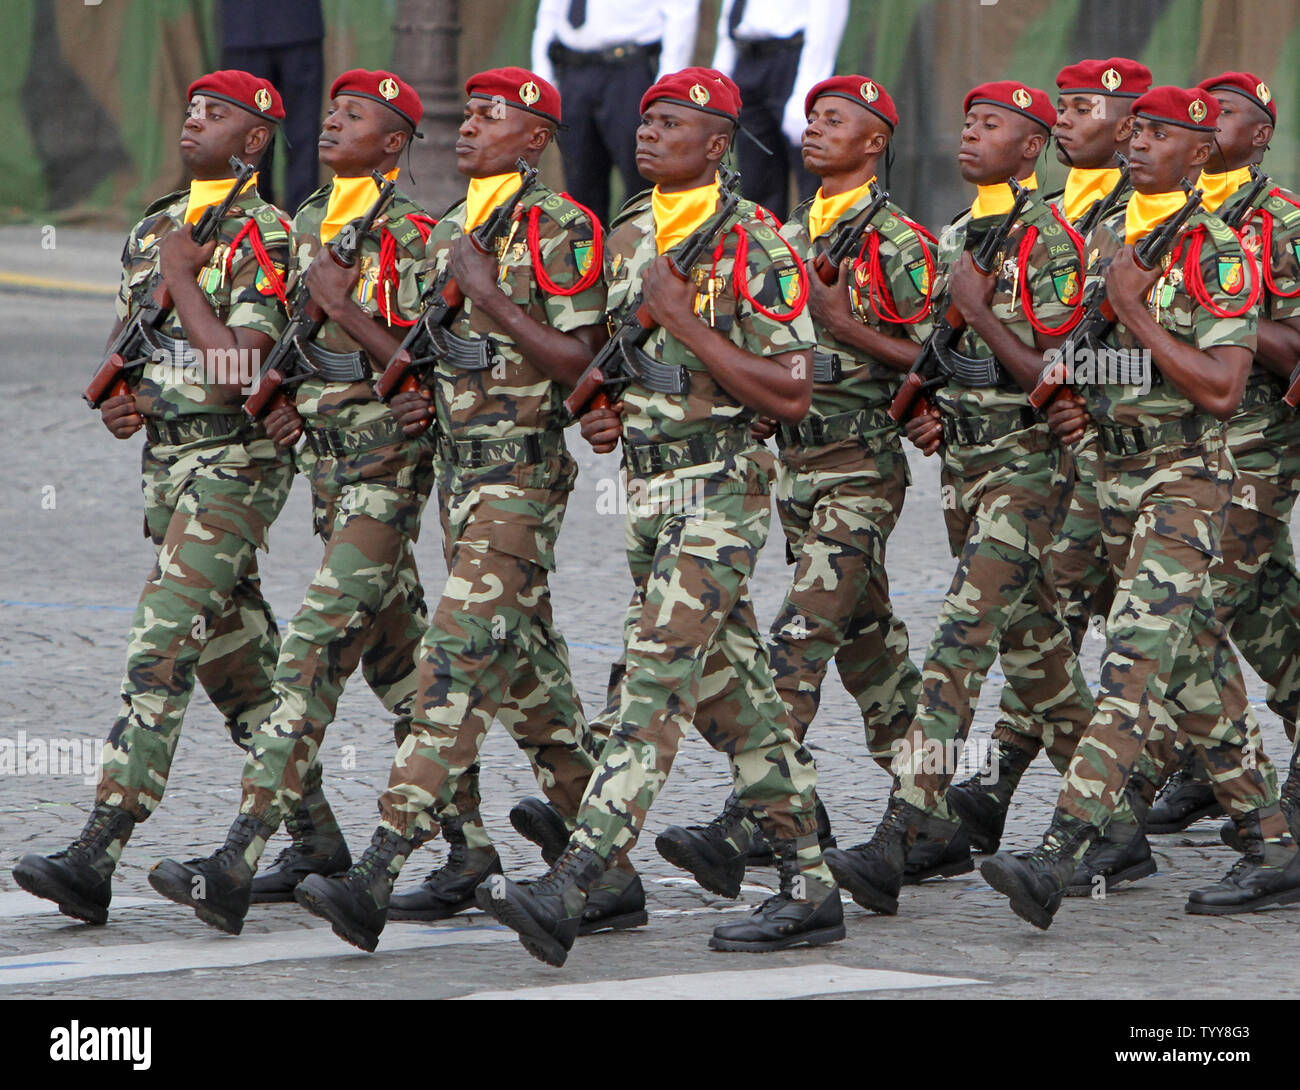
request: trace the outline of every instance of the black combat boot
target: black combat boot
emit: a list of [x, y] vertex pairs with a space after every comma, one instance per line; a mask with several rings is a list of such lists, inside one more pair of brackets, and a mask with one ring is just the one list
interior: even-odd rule
[[564, 819], [551, 803], [543, 799], [528, 796], [515, 805], [509, 813], [509, 819], [516, 832], [522, 837], [539, 846], [543, 860], [550, 866], [559, 858], [568, 844], [570, 832]]
[[1233, 818], [1238, 838], [1244, 847], [1243, 855], [1216, 885], [1191, 892], [1184, 910], [1189, 914], [1222, 915], [1255, 911], [1268, 906], [1288, 904], [1300, 901], [1300, 854], [1293, 844], [1266, 843], [1260, 827], [1260, 810]]
[[832, 849], [825, 853], [826, 862], [838, 883], [850, 893], [856, 903], [870, 911], [890, 915], [897, 914], [899, 892], [901, 888], [907, 860], [917, 844], [932, 842], [939, 847], [927, 847], [927, 851], [941, 853], [943, 845], [957, 835], [959, 824], [938, 821], [917, 808], [891, 795], [884, 815], [871, 840], [846, 850]]
[[1131, 782], [1125, 793], [1137, 821], [1133, 824], [1123, 824], [1113, 821], [1096, 837], [1076, 866], [1065, 896], [1080, 897], [1092, 896], [1096, 890], [1104, 895], [1117, 886], [1154, 874], [1157, 867], [1144, 831], [1145, 819], [1149, 812], [1148, 805]]
[[334, 877], [308, 876], [295, 889], [295, 900], [307, 910], [331, 923], [334, 933], [345, 941], [367, 952], [375, 951], [386, 920], [393, 887], [397, 874], [392, 864], [397, 861], [397, 871], [414, 848], [413, 842], [390, 830], [379, 828], [359, 861], [343, 874]]
[[997, 752], [996, 774], [991, 783], [989, 774], [980, 773], [958, 784], [951, 785], [945, 796], [948, 805], [961, 821], [974, 850], [984, 853], [992, 853], [998, 850], [1005, 825], [1011, 798], [1024, 772], [1035, 756], [1024, 748], [996, 739]]
[[557, 967], [564, 964], [581, 927], [589, 893], [605, 874], [605, 862], [589, 848], [570, 846], [544, 876], [530, 884], [514, 883], [503, 876], [494, 878], [480, 886], [476, 892], [478, 904], [499, 921], [517, 932], [524, 947], [536, 958]]
[[332, 875], [347, 870], [352, 861], [348, 848], [327, 801], [317, 774], [311, 787], [304, 783], [304, 792], [298, 808], [285, 822], [285, 829], [291, 837], [291, 842], [268, 867], [261, 870], [253, 881], [251, 903], [289, 903], [293, 901], [293, 889], [308, 874]]
[[221, 931], [235, 935], [240, 934], [251, 900], [253, 876], [257, 867], [244, 861], [246, 850], [259, 838], [264, 842], [275, 832], [274, 828], [247, 814], [241, 814], [232, 825], [223, 847], [210, 857], [190, 860], [184, 863], [169, 859], [157, 863], [148, 874], [149, 884], [163, 896], [179, 904], [192, 907], [200, 920]]
[[1076, 854], [1098, 834], [1094, 827], [1072, 816], [1057, 810], [1041, 845], [1028, 853], [999, 852], [981, 864], [980, 873], [994, 889], [1010, 898], [1012, 911], [1043, 931], [1048, 929], [1076, 869]]
[[902, 879], [902, 886], [915, 885], [932, 878], [950, 877], [974, 871], [974, 862], [971, 856], [971, 844], [965, 828], [959, 823], [954, 826], [953, 835], [947, 837], [926, 835], [919, 837], [908, 853]]
[[1200, 770], [1200, 763], [1192, 753], [1166, 780], [1148, 814], [1146, 832], [1152, 835], [1166, 835], [1182, 831], [1202, 818], [1221, 816], [1224, 810], [1216, 798], [1212, 787]]
[[717, 926], [709, 943], [710, 949], [722, 951], [769, 952], [796, 946], [819, 946], [843, 939], [846, 935], [839, 889], [834, 886], [826, 887], [815, 879], [809, 879], [799, 872], [796, 841], [792, 839], [772, 841], [778, 867], [780, 883], [778, 894], [767, 899], [745, 920]]
[[409, 892], [392, 895], [387, 916], [390, 920], [434, 921], [448, 918], [475, 906], [474, 889], [492, 875], [504, 873], [496, 848], [469, 849], [463, 829], [466, 819], [476, 815], [448, 819], [443, 825], [443, 834], [450, 847], [446, 863], [432, 872], [420, 886]]
[[642, 926], [648, 923], [644, 890], [637, 872], [611, 867], [591, 889], [586, 900], [577, 934], [581, 937], [605, 930], [622, 930]]
[[[1287, 778], [1280, 788], [1279, 806], [1287, 820], [1292, 836], [1300, 843], [1300, 749], [1293, 755]], [[1237, 827], [1231, 819], [1223, 823], [1220, 829], [1221, 840], [1228, 846], [1239, 852], [1245, 852], [1245, 847], [1238, 835]]]
[[125, 810], [98, 802], [94, 807], [81, 833], [67, 848], [48, 856], [25, 854], [11, 872], [20, 887], [35, 896], [53, 901], [64, 915], [95, 925], [106, 924], [111, 897], [111, 878], [116, 866], [116, 857], [108, 850], [115, 840], [125, 845], [136, 824], [134, 817]]
[[705, 826], [670, 826], [656, 837], [655, 845], [660, 854], [670, 863], [690, 873], [703, 888], [719, 896], [733, 899], [739, 896], [752, 836], [748, 824], [753, 821], [748, 808], [733, 793], [728, 798], [721, 813]]

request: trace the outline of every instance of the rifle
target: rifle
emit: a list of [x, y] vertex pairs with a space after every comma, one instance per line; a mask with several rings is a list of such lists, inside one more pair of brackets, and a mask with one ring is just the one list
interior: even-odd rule
[[[591, 408], [607, 408], [614, 397], [639, 377], [634, 351], [644, 345], [657, 325], [643, 301], [643, 292], [638, 292], [626, 304], [612, 329], [610, 338], [590, 362], [563, 404], [572, 417], [577, 417]], [[714, 214], [686, 238], [665, 253], [672, 273], [681, 280], [688, 280], [691, 270], [722, 231], [740, 201], [739, 173], [723, 165], [719, 169], [720, 179], [720, 206]]]
[[1255, 203], [1270, 183], [1271, 179], [1256, 165], [1252, 164], [1249, 168], [1251, 183], [1250, 187], [1244, 191], [1244, 195], [1233, 203], [1231, 210], [1220, 217], [1235, 233], [1239, 231], [1255, 210]]
[[1097, 225], [1111, 213], [1117, 205], [1121, 193], [1128, 184], [1129, 174], [1129, 164], [1127, 158], [1120, 154], [1116, 154], [1120, 172], [1116, 183], [1106, 195], [1094, 203], [1080, 220], [1075, 229], [1084, 239], [1095, 229]]
[[[1112, 330], [1117, 320], [1114, 309], [1107, 295], [1104, 278], [1099, 278], [1085, 296], [1083, 316], [1054, 354], [1056, 358], [1045, 366], [1036, 385], [1029, 395], [1029, 402], [1035, 409], [1043, 409], [1065, 388], [1055, 379], [1061, 359], [1070, 358], [1076, 350], [1101, 340]], [[1163, 222], [1137, 244], [1134, 251], [1134, 258], [1139, 267], [1147, 271], [1153, 270], [1169, 251], [1182, 228], [1200, 206], [1203, 192], [1184, 181], [1182, 185], [1187, 198], [1183, 208]]]
[[[169, 289], [159, 272], [153, 279], [148, 300], [139, 306], [114, 339], [83, 394], [83, 398], [93, 410], [99, 408], [106, 399], [128, 393], [125, 371], [150, 361], [154, 346], [147, 334], [157, 331], [171, 314], [174, 305]], [[190, 229], [191, 239], [199, 246], [207, 245], [217, 234], [220, 225], [255, 172], [254, 166], [232, 156], [229, 161], [235, 181], [225, 198], [219, 204], [207, 207], [198, 220]]]
[[[288, 325], [267, 354], [251, 392], [244, 402], [243, 411], [254, 420], [262, 418], [271, 406], [278, 408], [289, 402], [281, 387], [300, 370], [312, 371], [316, 369], [306, 354], [306, 349], [328, 319], [328, 315], [311, 297], [306, 287], [305, 274], [299, 280]], [[350, 268], [355, 265], [362, 242], [391, 202], [396, 190], [396, 181], [387, 179], [378, 171], [372, 171], [371, 177], [378, 190], [375, 200], [364, 215], [346, 225], [339, 233], [339, 237], [325, 248], [339, 267]]]
[[[465, 295], [447, 269], [422, 295], [420, 315], [374, 385], [375, 394], [386, 403], [395, 393], [415, 390], [420, 383], [413, 372], [436, 362], [440, 355], [433, 330], [447, 330], [460, 314]], [[470, 242], [480, 254], [492, 254], [499, 239], [506, 235], [511, 225], [516, 207], [537, 182], [537, 169], [521, 158], [517, 160], [516, 167], [521, 177], [521, 184], [509, 200], [499, 205], [479, 227], [468, 234]]]
[[857, 253], [861, 248], [864, 237], [879, 213], [886, 205], [889, 199], [889, 192], [880, 189], [874, 181], [870, 185], [871, 202], [864, 211], [854, 222], [841, 225], [831, 245], [818, 253], [813, 263], [813, 270], [827, 287], [834, 284], [838, 276], [841, 262]]
[[[955, 366], [945, 360], [953, 360], [955, 347], [966, 327], [966, 320], [947, 293], [934, 328], [924, 344], [889, 407], [888, 414], [895, 422], [901, 423], [926, 411], [929, 402], [923, 396], [925, 389], [936, 384], [939, 372], [962, 374], [965, 357], [957, 357]], [[1031, 191], [1010, 178], [1008, 182], [1014, 196], [1013, 205], [1001, 223], [985, 235], [972, 257], [975, 265], [981, 274], [987, 276], [992, 274], [1013, 228], [1030, 199]], [[985, 367], [983, 361], [969, 361], [978, 367]]]

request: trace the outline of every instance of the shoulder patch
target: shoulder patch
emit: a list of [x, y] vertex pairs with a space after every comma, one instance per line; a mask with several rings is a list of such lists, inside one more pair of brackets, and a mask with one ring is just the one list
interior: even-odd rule
[[543, 213], [560, 227], [565, 228], [570, 226], [576, 221], [585, 217], [585, 213], [576, 204], [557, 193], [552, 192], [534, 206], [540, 207]]

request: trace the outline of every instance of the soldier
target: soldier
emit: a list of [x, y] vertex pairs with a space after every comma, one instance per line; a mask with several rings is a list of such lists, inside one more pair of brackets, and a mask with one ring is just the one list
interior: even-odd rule
[[235, 744], [245, 748], [272, 704], [271, 683], [280, 639], [273, 612], [262, 596], [255, 558], [290, 491], [293, 461], [238, 409], [247, 369], [225, 366], [265, 350], [284, 327], [282, 277], [289, 260], [289, 237], [280, 212], [262, 199], [252, 181], [220, 224], [217, 240], [199, 248], [186, 228], [232, 191], [231, 155], [257, 165], [285, 113], [274, 85], [237, 69], [206, 74], [189, 86], [189, 107], [180, 138], [180, 157], [193, 178], [190, 187], [154, 201], [126, 240], [113, 339], [163, 279], [175, 308], [152, 338], [156, 349], [144, 367], [131, 373], [130, 392], [106, 399], [101, 416], [112, 435], [124, 440], [144, 428], [143, 479], [146, 530], [157, 556], [134, 616], [119, 714], [105, 744], [95, 806], [82, 833], [68, 848], [49, 857], [27, 854], [12, 871], [20, 887], [56, 902], [62, 913], [95, 925], [107, 922], [113, 872], [136, 823], [147, 819], [160, 803], [196, 675], [222, 713]]
[[[1108, 198], [1121, 178], [1116, 156], [1126, 152], [1132, 124], [1132, 102], [1150, 87], [1151, 71], [1134, 60], [1114, 57], [1102, 60], [1086, 60], [1064, 67], [1057, 77], [1056, 121], [1053, 131], [1059, 160], [1070, 167], [1063, 193], [1051, 199], [1072, 226], [1086, 235], [1096, 224], [1098, 204]], [[1113, 582], [1101, 535], [1095, 483], [1098, 452], [1093, 439], [1071, 447], [1073, 479], [1065, 521], [1048, 551], [1052, 578], [1076, 656], [1080, 652], [1090, 617], [1105, 618], [1113, 597]], [[993, 739], [989, 767], [998, 769], [996, 776], [979, 773], [949, 789], [947, 801], [969, 834], [973, 846], [983, 852], [997, 852], [1013, 794], [1023, 774], [1042, 747], [1037, 737], [1012, 730]], [[1121, 212], [1131, 187], [1125, 181], [1111, 208]]]
[[1046, 553], [1063, 520], [1068, 493], [1060, 448], [1026, 399], [1043, 366], [1043, 353], [1079, 318], [1082, 280], [1078, 239], [1052, 206], [1033, 193], [1001, 252], [996, 276], [981, 276], [967, 249], [1005, 220], [1013, 202], [1008, 178], [1036, 190], [1034, 168], [1055, 116], [1045, 93], [1010, 80], [978, 86], [967, 94], [958, 164], [963, 178], [979, 187], [974, 205], [942, 233], [939, 257], [951, 299], [967, 323], [956, 350], [941, 353], [942, 383], [934, 389], [935, 405], [907, 422], [908, 437], [927, 455], [943, 447], [944, 516], [957, 566], [924, 666], [918, 711], [894, 761], [898, 778], [884, 817], [870, 843], [826, 853], [832, 872], [861, 906], [894, 915], [907, 857], [919, 844], [953, 867], [969, 845], [945, 798], [988, 671], [999, 654], [1006, 679], [994, 738], [1004, 741], [1027, 734], [1045, 748], [1063, 771], [1076, 737], [1087, 725], [1092, 701], [1071, 646], [1046, 565]]
[[[581, 427], [597, 452], [610, 451], [622, 435], [625, 470], [646, 500], [630, 502], [625, 541], [638, 596], [625, 625], [626, 670], [621, 681], [618, 723], [602, 751], [571, 840], [544, 878], [526, 887], [501, 878], [478, 890], [479, 903], [518, 932], [528, 952], [552, 964], [563, 965], [576, 934], [584, 903], [611, 856], [632, 846], [670, 769], [682, 734], [693, 721], [712, 746], [729, 755], [740, 803], [755, 807], [780, 862], [781, 888], [746, 921], [717, 927], [710, 944], [713, 949], [762, 951], [832, 942], [844, 936], [840, 899], [817, 842], [814, 808], [815, 770], [811, 756], [788, 729], [746, 587], [768, 526], [771, 458], [749, 432], [756, 412], [795, 425], [810, 407], [813, 330], [803, 304], [806, 287], [800, 265], [754, 204], [744, 201], [726, 217], [710, 255], [678, 280], [663, 254], [717, 214], [719, 199], [718, 167], [734, 135], [741, 99], [733, 82], [714, 70], [691, 68], [661, 78], [642, 99], [638, 167], [657, 187], [622, 210], [609, 239], [607, 267], [610, 312], [616, 313], [640, 292], [657, 326], [644, 345], [640, 376], [613, 407], [588, 412]], [[698, 716], [705, 678], [713, 693], [733, 690], [747, 712], [742, 718]], [[733, 897], [745, 862], [737, 856]]]
[[1119, 321], [1106, 339], [1108, 346], [1147, 351], [1163, 378], [1157, 383], [1140, 374], [1098, 374], [1096, 385], [1080, 384], [1087, 410], [1074, 402], [1052, 406], [1051, 425], [1064, 443], [1078, 439], [1091, 418], [1097, 428], [1103, 453], [1097, 484], [1105, 539], [1116, 577], [1116, 600], [1109, 617], [1097, 710], [1070, 763], [1050, 826], [1039, 847], [1019, 855], [1001, 852], [982, 864], [981, 872], [1020, 916], [1042, 929], [1048, 928], [1081, 856], [1113, 814], [1153, 722], [1156, 708], [1185, 687], [1199, 713], [1180, 718], [1214, 774], [1216, 795], [1232, 817], [1246, 851], [1218, 885], [1192, 892], [1185, 909], [1193, 914], [1231, 914], [1300, 899], [1300, 856], [1279, 808], [1275, 773], [1262, 748], [1236, 659], [1214, 607], [1210, 575], [1230, 497], [1232, 469], [1221, 422], [1231, 418], [1243, 398], [1256, 345], [1256, 293], [1239, 240], [1219, 219], [1200, 209], [1158, 269], [1147, 272], [1134, 262], [1132, 246], [1186, 204], [1180, 185], [1197, 177], [1210, 160], [1219, 106], [1205, 91], [1159, 86], [1137, 100], [1129, 160], [1134, 188], [1122, 223], [1107, 221], [1093, 234], [1090, 276], [1102, 276]]
[[[907, 629], [891, 609], [884, 549], [900, 513], [910, 477], [898, 430], [885, 411], [929, 330], [928, 314], [933, 258], [919, 229], [893, 203], [886, 205], [833, 286], [811, 275], [809, 301], [817, 333], [812, 408], [802, 423], [778, 428], [777, 506], [796, 574], [767, 639], [773, 672], [795, 739], [802, 743], [818, 708], [822, 682], [832, 659], [862, 712], [869, 753], [886, 771], [915, 711], [920, 674], [909, 658]], [[857, 75], [833, 77], [812, 87], [805, 102], [808, 121], [801, 145], [806, 168], [823, 179], [816, 197], [799, 207], [780, 233], [807, 268], [842, 232], [860, 227], [871, 208], [878, 163], [886, 153], [899, 117], [891, 97], [876, 81]], [[667, 856], [688, 849], [722, 867], [749, 844], [748, 864], [770, 862], [770, 851], [734, 797], [708, 826], [666, 829], [656, 842]], [[907, 870], [911, 882], [946, 870], [932, 860], [919, 860]], [[823, 848], [834, 846], [824, 808], [818, 800], [818, 832]], [[960, 870], [974, 869], [967, 850], [956, 853]]]
[[[427, 221], [415, 201], [398, 191], [383, 218], [359, 242], [357, 263], [348, 269], [333, 259], [327, 245], [344, 231], [352, 232], [377, 195], [372, 170], [395, 180], [399, 156], [415, 133], [424, 110], [415, 89], [390, 72], [353, 69], [335, 79], [319, 141], [319, 155], [336, 177], [306, 200], [294, 219], [294, 270], [328, 318], [306, 350], [313, 369], [293, 390], [294, 400], [267, 413], [267, 431], [284, 447], [306, 437], [298, 462], [311, 481], [315, 529], [325, 544], [323, 559], [285, 636], [273, 683], [274, 705], [254, 737], [243, 772], [243, 805], [222, 849], [205, 859], [159, 862], [150, 873], [150, 884], [167, 898], [194, 908], [201, 921], [238, 935], [251, 898], [287, 900], [303, 875], [345, 870], [351, 861], [342, 833], [320, 794], [319, 748], [345, 683], [359, 663], [369, 686], [398, 720], [398, 736], [404, 733], [415, 692], [414, 653], [426, 628], [423, 595], [412, 551], [434, 471], [428, 438], [407, 438], [370, 386], [374, 368], [383, 366], [400, 345], [391, 326], [412, 323], [420, 293], [417, 270], [424, 258]], [[266, 842], [285, 815], [295, 841], [254, 890], [253, 877]], [[279, 808], [271, 812], [254, 804], [275, 797]]]

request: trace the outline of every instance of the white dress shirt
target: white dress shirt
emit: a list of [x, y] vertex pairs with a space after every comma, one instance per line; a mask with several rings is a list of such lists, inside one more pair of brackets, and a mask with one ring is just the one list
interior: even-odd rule
[[554, 83], [555, 75], [547, 50], [553, 40], [558, 39], [563, 46], [577, 51], [594, 52], [630, 43], [645, 45], [662, 42], [658, 73], [672, 72], [688, 66], [695, 48], [700, 0], [587, 0], [585, 20], [579, 28], [572, 27], [568, 17], [570, 0], [540, 0], [531, 50], [533, 71]]
[[817, 83], [834, 74], [836, 58], [848, 17], [850, 0], [747, 0], [743, 16], [736, 29], [734, 42], [729, 29], [730, 16], [734, 0], [723, 0], [717, 30], [717, 44], [712, 66], [729, 75], [734, 75], [738, 42], [788, 37], [803, 31], [804, 41], [793, 89], [784, 111], [781, 127], [793, 145], [799, 145], [806, 122], [803, 106], [805, 95]]

